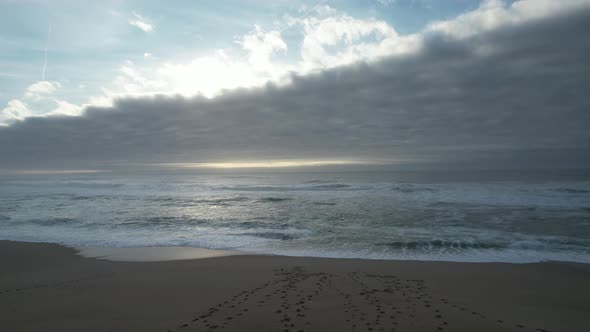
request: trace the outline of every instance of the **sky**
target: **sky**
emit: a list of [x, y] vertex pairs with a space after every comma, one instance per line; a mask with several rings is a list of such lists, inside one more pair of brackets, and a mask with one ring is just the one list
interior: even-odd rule
[[590, 0], [484, 0], [436, 0], [216, 1], [82, 1], [0, 0], [0, 169], [90, 169], [145, 165], [215, 165], [287, 167], [294, 165], [339, 164], [387, 164], [432, 167], [518, 168], [541, 167], [590, 167], [590, 43]]

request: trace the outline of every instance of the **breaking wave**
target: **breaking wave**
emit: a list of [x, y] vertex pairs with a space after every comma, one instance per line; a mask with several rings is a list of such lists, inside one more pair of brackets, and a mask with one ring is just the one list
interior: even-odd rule
[[266, 239], [279, 240], [285, 241], [288, 240], [292, 240], [296, 238], [297, 237], [292, 234], [283, 233], [275, 232], [255, 232], [251, 233], [243, 233], [238, 235], [244, 236], [248, 236], [262, 238]]
[[292, 200], [292, 198], [280, 197], [263, 197], [256, 201], [259, 202], [265, 202], [269, 203], [282, 202]]
[[378, 245], [386, 246], [395, 249], [418, 250], [426, 250], [446, 248], [449, 249], [500, 249], [508, 247], [505, 244], [493, 242], [473, 242], [455, 241], [433, 240], [428, 241], [397, 241], [385, 243], [379, 243]]
[[574, 188], [557, 188], [552, 190], [559, 192], [573, 194], [590, 194], [590, 190]]
[[315, 183], [311, 185], [307, 184], [301, 185], [292, 185], [286, 186], [284, 185], [268, 186], [236, 185], [232, 186], [223, 186], [218, 189], [224, 190], [235, 191], [252, 191], [271, 192], [276, 191], [280, 192], [299, 191], [327, 191], [350, 190], [366, 190], [371, 188], [367, 186], [358, 186], [356, 187], [348, 184], [338, 183], [331, 183], [319, 184]]

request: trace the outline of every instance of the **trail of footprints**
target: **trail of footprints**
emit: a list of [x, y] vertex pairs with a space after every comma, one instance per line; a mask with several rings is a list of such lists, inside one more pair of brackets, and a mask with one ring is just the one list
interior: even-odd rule
[[[200, 331], [248, 330], [269, 330], [267, 326], [248, 327], [247, 323], [275, 321], [281, 327], [278, 331], [307, 331], [322, 330], [313, 324], [313, 315], [330, 314], [341, 322], [334, 321], [334, 326], [345, 326], [347, 331], [389, 331], [393, 332], [406, 331], [453, 331], [452, 317], [462, 316], [462, 321], [467, 316], [471, 320], [482, 320], [500, 330], [550, 332], [541, 328], [530, 328], [520, 324], [511, 324], [500, 319], [495, 319], [480, 312], [471, 310], [465, 306], [452, 303], [443, 298], [437, 299], [433, 298], [423, 280], [411, 280], [385, 275], [375, 275], [358, 272], [344, 274], [310, 273], [299, 267], [290, 270], [280, 269], [275, 270], [273, 279], [256, 288], [245, 290], [197, 315], [167, 332]], [[333, 294], [338, 296], [335, 302]], [[317, 306], [316, 310], [309, 310]]]

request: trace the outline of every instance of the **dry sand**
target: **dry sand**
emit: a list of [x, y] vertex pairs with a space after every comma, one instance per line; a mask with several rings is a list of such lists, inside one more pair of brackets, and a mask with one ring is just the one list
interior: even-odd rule
[[322, 331], [590, 331], [590, 265], [557, 263], [524, 264], [485, 264], [304, 258], [244, 255], [201, 259], [158, 262], [119, 262], [81, 257], [72, 249], [57, 245], [0, 241], [0, 331]]

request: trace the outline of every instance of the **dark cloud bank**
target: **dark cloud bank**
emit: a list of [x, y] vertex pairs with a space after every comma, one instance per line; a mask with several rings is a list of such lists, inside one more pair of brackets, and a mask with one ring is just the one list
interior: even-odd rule
[[0, 168], [87, 167], [96, 168], [120, 163], [214, 161], [244, 159], [331, 158], [369, 158], [407, 160], [405, 165], [473, 167], [588, 167], [590, 163], [590, 50], [590, 10], [569, 15], [536, 21], [515, 27], [505, 28], [460, 41], [433, 34], [426, 37], [424, 50], [417, 55], [386, 59], [375, 64], [361, 64], [327, 71], [309, 77], [295, 77], [292, 85], [281, 88], [270, 86], [260, 89], [231, 91], [216, 99], [165, 97], [119, 100], [113, 108], [90, 107], [82, 117], [33, 118], [0, 129]]

